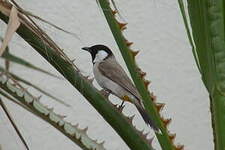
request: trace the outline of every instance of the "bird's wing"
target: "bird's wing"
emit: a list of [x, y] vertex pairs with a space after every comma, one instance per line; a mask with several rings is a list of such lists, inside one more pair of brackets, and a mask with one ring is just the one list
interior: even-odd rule
[[108, 78], [116, 83], [122, 87], [130, 93], [140, 101], [140, 96], [136, 88], [133, 84], [130, 79], [127, 75], [126, 73], [120, 65], [115, 61], [110, 61], [110, 58], [109, 61], [106, 60], [100, 63], [99, 62], [98, 68], [101, 73]]
[[101, 73], [108, 78], [122, 87], [130, 93], [135, 97], [137, 98], [137, 101], [134, 101], [134, 103], [141, 115], [146, 123], [147, 124], [151, 126], [157, 133], [161, 133], [160, 129], [157, 127], [155, 123], [145, 110], [142, 102], [141, 101], [140, 96], [137, 90], [126, 73], [123, 69], [116, 61], [109, 59], [99, 63], [98, 68]]

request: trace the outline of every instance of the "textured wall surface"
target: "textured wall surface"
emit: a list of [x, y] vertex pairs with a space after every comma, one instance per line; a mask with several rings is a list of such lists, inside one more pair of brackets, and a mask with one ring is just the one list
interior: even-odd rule
[[[124, 31], [127, 39], [134, 42], [133, 48], [141, 51], [137, 57], [137, 61], [140, 67], [147, 72], [147, 78], [152, 81], [150, 89], [155, 93], [159, 102], [167, 103], [162, 113], [164, 117], [171, 117], [170, 131], [177, 133], [176, 143], [184, 144], [187, 150], [212, 150], [213, 147], [208, 95], [201, 81], [201, 78], [194, 61], [176, 0], [144, 0], [140, 1], [134, 0], [117, 0], [116, 2], [125, 21], [128, 22], [128, 29]], [[92, 75], [92, 67], [89, 54], [80, 50], [81, 47], [99, 43], [108, 45], [114, 52], [119, 61], [125, 66], [103, 15], [97, 5], [95, 0], [62, 0], [53, 0], [43, 1], [33, 0], [25, 1], [19, 0], [18, 2], [25, 8], [42, 17], [66, 29], [75, 33], [79, 36], [80, 40], [56, 30], [49, 26], [42, 23], [41, 25], [65, 51], [71, 59], [76, 59], [75, 62], [85, 75]], [[105, 147], [109, 150], [128, 150], [127, 146], [118, 136], [114, 131], [81, 95], [67, 82], [62, 80], [58, 80], [53, 78], [15, 64], [11, 64], [11, 69], [14, 73], [23, 76], [48, 91], [61, 98], [72, 106], [69, 108], [65, 107], [44, 96], [42, 97], [41, 101], [51, 107], [54, 107], [56, 112], [66, 115], [66, 119], [74, 124], [79, 123], [81, 128], [88, 126], [89, 128], [88, 134], [93, 138], [101, 141], [105, 140]], [[79, 150], [77, 146], [53, 128], [41, 120], [25, 111], [21, 108], [5, 100], [6, 103], [15, 121], [19, 127], [31, 150], [47, 150], [52, 149], [59, 150], [63, 149], [72, 150]], [[11, 52], [30, 61], [34, 64], [52, 72], [58, 74], [44, 59], [18, 36], [16, 34], [10, 44], [10, 48]], [[0, 144], [4, 150], [23, 150], [24, 148], [3, 113], [2, 109], [0, 109]], [[144, 124], [139, 115], [136, 115], [134, 122], [139, 129], [143, 129], [147, 132], [150, 130]], [[126, 104], [125, 113], [130, 115], [138, 113], [135, 108], [129, 104]], [[1, 21], [0, 26], [0, 34], [2, 36], [6, 27]], [[156, 137], [154, 141], [154, 146], [159, 150]], [[120, 102], [114, 97], [110, 97], [116, 103]], [[34, 92], [38, 96], [38, 92]]]

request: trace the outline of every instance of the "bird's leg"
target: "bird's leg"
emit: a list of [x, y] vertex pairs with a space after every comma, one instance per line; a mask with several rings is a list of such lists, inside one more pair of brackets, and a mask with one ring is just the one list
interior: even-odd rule
[[120, 104], [118, 108], [119, 112], [121, 112], [122, 113], [124, 106], [125, 108], [124, 101], [122, 101], [121, 106]]
[[118, 107], [123, 107], [124, 105], [124, 101], [122, 101], [121, 105]]
[[122, 102], [120, 106], [118, 108], [120, 112], [121, 110], [121, 113], [124, 107], [125, 107], [124, 102], [125, 101], [130, 101], [129, 97], [126, 95], [121, 98], [122, 100]]
[[103, 89], [99, 92], [105, 97], [108, 98], [109, 94], [110, 96], [111, 91], [107, 89]]

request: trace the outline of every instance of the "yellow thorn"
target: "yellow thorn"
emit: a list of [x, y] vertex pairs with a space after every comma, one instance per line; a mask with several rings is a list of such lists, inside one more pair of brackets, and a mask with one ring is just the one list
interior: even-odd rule
[[163, 124], [164, 122], [165, 127], [167, 127], [170, 123], [171, 122], [171, 118], [166, 119], [162, 118], [161, 117]]
[[127, 40], [125, 41], [127, 46], [130, 47], [133, 43], [134, 42], [130, 42]]
[[141, 72], [139, 72], [141, 77], [142, 79], [145, 75], [146, 77], [146, 72], [139, 71]]
[[175, 132], [174, 134], [170, 133], [169, 136], [170, 140], [173, 142], [176, 136]]
[[155, 96], [153, 92], [150, 93], [150, 97], [151, 97], [153, 102], [155, 102], [157, 97]]
[[131, 50], [131, 52], [134, 58], [139, 52], [140, 51], [137, 51]]
[[146, 72], [144, 72], [139, 68], [137, 68], [137, 71], [140, 75], [142, 79], [144, 76], [146, 76]]
[[164, 103], [156, 103], [156, 107], [158, 111], [158, 112], [162, 110], [165, 105]]
[[125, 30], [126, 28], [127, 23], [122, 23], [118, 22], [118, 23], [120, 30]]
[[184, 150], [184, 145], [177, 145], [175, 149], [178, 150]]
[[150, 83], [150, 81], [148, 80], [144, 80], [144, 82], [146, 89], [147, 89]]
[[112, 13], [114, 17], [117, 12], [118, 14], [118, 11], [116, 10], [112, 10]]

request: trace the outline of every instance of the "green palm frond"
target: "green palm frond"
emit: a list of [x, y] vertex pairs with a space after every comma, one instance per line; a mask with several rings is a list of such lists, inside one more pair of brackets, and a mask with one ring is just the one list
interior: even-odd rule
[[[195, 47], [194, 55], [196, 54], [197, 59], [196, 62], [198, 64], [201, 71], [202, 79], [209, 93], [210, 104], [212, 119], [212, 125], [214, 136], [215, 150], [221, 150], [225, 149], [225, 130], [224, 126], [225, 122], [225, 76], [225, 0], [187, 0], [188, 7], [188, 11], [192, 33], [192, 37], [194, 41]], [[181, 11], [184, 17], [184, 22], [187, 22], [187, 14], [184, 13], [184, 9], [181, 4]], [[182, 1], [179, 2], [182, 4]]]

